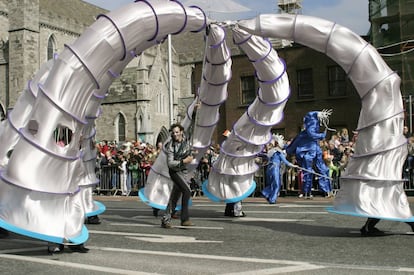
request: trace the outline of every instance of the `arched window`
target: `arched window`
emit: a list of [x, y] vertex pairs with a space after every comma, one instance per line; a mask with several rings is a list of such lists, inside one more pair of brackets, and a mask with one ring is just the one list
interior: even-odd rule
[[143, 127], [143, 119], [142, 115], [139, 115], [137, 122], [137, 128], [138, 132], [141, 132]]
[[47, 53], [47, 60], [53, 59], [54, 54], [56, 50], [56, 44], [55, 39], [53, 35], [51, 35], [48, 40]]
[[126, 139], [126, 123], [125, 116], [121, 113], [119, 113], [117, 119], [118, 138], [118, 140], [119, 142], [127, 140]]

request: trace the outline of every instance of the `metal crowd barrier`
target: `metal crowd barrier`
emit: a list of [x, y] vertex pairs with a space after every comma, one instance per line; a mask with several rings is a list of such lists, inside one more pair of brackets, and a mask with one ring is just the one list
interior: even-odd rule
[[[99, 169], [97, 171], [97, 176], [100, 181], [98, 185], [97, 185], [95, 189], [95, 193], [99, 195], [112, 195], [114, 196], [122, 192], [121, 189], [121, 172], [117, 166], [113, 165], [114, 166], [108, 165], [104, 165]], [[127, 178], [127, 186], [130, 189], [128, 193], [131, 194], [137, 193], [140, 188], [144, 187], [146, 180], [145, 170], [140, 169], [139, 172], [140, 177], [136, 183], [133, 182], [132, 173], [131, 171], [128, 171]]]
[[[102, 166], [97, 172], [97, 176], [100, 180], [100, 183], [96, 186], [95, 193], [105, 195], [116, 195], [121, 192], [120, 181], [120, 171], [117, 166]], [[296, 195], [300, 194], [302, 187], [301, 172], [296, 169], [291, 168], [287, 168], [282, 178], [283, 182], [281, 190], [281, 195]], [[256, 189], [251, 196], [255, 196], [260, 197], [260, 193], [266, 184], [265, 180], [266, 166], [262, 166], [256, 172], [254, 178], [256, 182]], [[141, 188], [145, 186], [146, 178], [145, 170], [140, 169], [140, 177], [136, 185], [133, 185], [131, 171], [128, 172], [128, 181], [131, 187], [131, 194], [135, 194]], [[402, 176], [405, 178], [404, 183], [404, 188], [409, 196], [410, 195], [414, 194], [414, 169], [410, 169]], [[340, 189], [340, 175], [334, 175], [332, 182], [332, 189], [335, 194]], [[202, 196], [200, 185], [195, 178], [195, 182], [192, 182], [194, 191], [194, 196]], [[314, 193], [323, 192], [318, 189], [318, 180], [317, 176], [314, 177], [312, 189]]]
[[[294, 194], [300, 194], [302, 187], [302, 183], [301, 172], [296, 169], [292, 168], [288, 168], [282, 177], [283, 182], [282, 187], [280, 191], [281, 195]], [[414, 195], [414, 168], [410, 169], [407, 169], [403, 175], [404, 187], [407, 195]], [[256, 172], [255, 176], [256, 186], [257, 184], [256, 190], [251, 196], [260, 196], [260, 191], [264, 188], [266, 184], [265, 179], [266, 170], [266, 166], [262, 167]], [[340, 188], [340, 175], [336, 175], [335, 172], [332, 177], [333, 179], [331, 182], [332, 189], [335, 194]], [[313, 180], [312, 191], [316, 193], [320, 192], [324, 193], [318, 188], [318, 177], [314, 175]]]

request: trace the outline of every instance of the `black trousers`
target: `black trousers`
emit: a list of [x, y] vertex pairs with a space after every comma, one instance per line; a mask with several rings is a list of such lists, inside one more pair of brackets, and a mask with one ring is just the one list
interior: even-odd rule
[[182, 222], [189, 220], [189, 201], [191, 197], [191, 190], [189, 184], [187, 183], [186, 176], [183, 172], [170, 171], [170, 177], [174, 184], [169, 200], [166, 211], [166, 214], [170, 217], [176, 206], [180, 195], [182, 196], [181, 209], [181, 213], [180, 217]]

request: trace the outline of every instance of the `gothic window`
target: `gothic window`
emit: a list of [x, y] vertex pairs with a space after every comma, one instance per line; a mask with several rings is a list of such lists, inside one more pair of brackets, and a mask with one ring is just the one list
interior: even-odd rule
[[142, 131], [143, 125], [143, 119], [142, 114], [140, 111], [139, 114], [136, 115], [137, 125], [137, 131], [140, 132]]
[[161, 110], [162, 106], [161, 108], [162, 104], [162, 96], [160, 92], [158, 92], [157, 95], [157, 106], [156, 108], [158, 113], [160, 113], [162, 109]]
[[329, 96], [345, 96], [346, 94], [346, 75], [343, 69], [339, 66], [330, 66], [332, 67], [328, 67], [328, 78]]
[[48, 40], [47, 53], [47, 60], [53, 59], [54, 54], [56, 51], [56, 44], [55, 40], [54, 35], [51, 35]]
[[156, 111], [159, 113], [166, 113], [166, 97], [164, 92], [163, 94], [160, 90], [157, 94], [156, 99]]
[[193, 70], [195, 70], [193, 67], [191, 74], [191, 91], [193, 95], [197, 95], [198, 93], [198, 84], [195, 77], [195, 71]]
[[257, 82], [255, 77], [253, 76], [242, 76], [241, 79], [241, 105], [248, 105], [253, 102], [256, 96], [256, 92]]
[[304, 69], [302, 70], [298, 70], [297, 73], [297, 78], [298, 98], [301, 99], [309, 99], [314, 97], [313, 84], [313, 80], [312, 69]]
[[126, 139], [126, 123], [125, 116], [121, 113], [119, 113], [117, 117], [117, 123], [116, 123], [118, 135], [118, 140], [119, 142], [127, 140]]

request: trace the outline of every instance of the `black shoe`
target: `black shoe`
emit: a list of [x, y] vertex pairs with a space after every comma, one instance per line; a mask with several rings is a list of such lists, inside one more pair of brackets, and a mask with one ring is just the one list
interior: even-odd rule
[[414, 222], [405, 222], [411, 227], [412, 231], [413, 233], [414, 231]]
[[64, 246], [63, 244], [49, 243], [48, 246], [48, 253], [53, 254], [62, 253], [64, 250]]
[[153, 208], [153, 215], [154, 217], [158, 217], [159, 209], [155, 208]]
[[88, 217], [86, 223], [89, 224], [100, 224], [101, 222], [98, 216], [90, 216], [92, 217]]
[[85, 253], [86, 253], [90, 250], [83, 245], [85, 244], [81, 244], [79, 245], [70, 245], [68, 246], [72, 252]]
[[375, 227], [369, 228], [369, 229], [365, 226], [363, 226], [360, 230], [362, 236], [366, 237], [371, 236], [382, 236], [386, 235], [385, 232], [380, 230]]
[[1, 228], [0, 229], [0, 238], [5, 238], [9, 236], [9, 231], [5, 229]]

